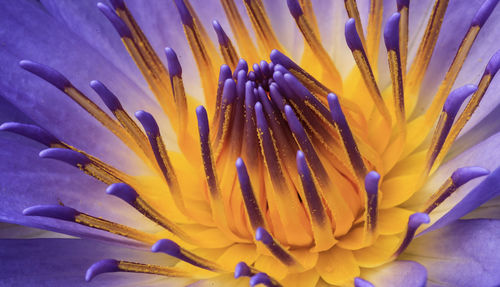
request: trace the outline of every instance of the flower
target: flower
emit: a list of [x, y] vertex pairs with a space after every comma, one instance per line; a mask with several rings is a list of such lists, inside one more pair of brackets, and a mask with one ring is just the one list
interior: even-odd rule
[[[494, 267], [499, 260], [494, 244], [500, 237], [494, 198], [500, 191], [500, 175], [496, 149], [498, 137], [495, 75], [500, 66], [497, 40], [498, 0], [472, 1], [369, 1], [344, 0], [344, 4], [290, 0], [286, 2], [246, 0], [241, 8], [229, 0], [192, 4], [183, 0], [171, 2], [111, 1], [111, 5], [89, 1], [25, 1], [10, 2], [1, 13], [2, 30], [2, 129], [25, 137], [2, 133], [2, 198], [0, 220], [65, 233], [83, 239], [2, 240], [2, 278], [25, 285], [47, 280], [49, 285], [78, 285], [87, 266], [86, 280], [99, 285], [208, 284], [294, 285], [419, 286], [428, 284], [492, 286], [500, 282]], [[212, 19], [219, 48], [212, 42], [204, 20]], [[58, 160], [79, 168], [74, 170], [58, 162], [33, 158], [44, 144], [40, 157]], [[166, 68], [156, 48], [165, 46]], [[114, 272], [154, 274], [103, 274]]]

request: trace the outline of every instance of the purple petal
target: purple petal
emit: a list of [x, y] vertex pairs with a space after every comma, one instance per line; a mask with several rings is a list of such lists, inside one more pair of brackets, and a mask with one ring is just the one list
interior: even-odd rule
[[362, 270], [360, 278], [367, 280], [375, 286], [395, 287], [399, 286], [412, 287], [422, 287], [426, 286], [427, 278], [427, 269], [422, 265], [413, 261], [395, 261], [376, 268]]

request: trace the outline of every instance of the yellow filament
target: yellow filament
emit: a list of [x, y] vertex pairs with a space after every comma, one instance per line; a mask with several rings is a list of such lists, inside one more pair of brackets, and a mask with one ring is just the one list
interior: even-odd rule
[[355, 21], [356, 30], [362, 43], [363, 48], [366, 52], [366, 43], [363, 29], [359, 13], [357, 6], [356, 0], [344, 0], [345, 4], [345, 7], [349, 18], [353, 18]]
[[188, 109], [186, 97], [182, 77], [178, 76], [179, 75], [174, 75], [171, 80], [174, 99], [176, 106], [178, 121], [179, 126], [178, 127], [178, 134], [183, 137], [186, 133], [186, 129], [188, 124]]
[[408, 43], [409, 9], [407, 6], [403, 6], [401, 10], [399, 11], [400, 15], [399, 33], [400, 53], [401, 63], [401, 67], [403, 78], [403, 83], [406, 76], [407, 59], [408, 47]]
[[142, 273], [160, 275], [171, 277], [193, 277], [194, 274], [192, 274], [189, 272], [173, 268], [166, 267], [148, 264], [145, 264], [127, 261], [118, 261], [118, 270], [125, 272]]
[[234, 103], [228, 103], [226, 107], [225, 113], [221, 116], [223, 116], [222, 121], [222, 130], [220, 131], [219, 132], [221, 136], [215, 144], [214, 149], [215, 150], [214, 154], [214, 158], [215, 158], [217, 162], [219, 162], [219, 158], [223, 149], [227, 144], [226, 143], [229, 132], [229, 129], [231, 122], [232, 117], [231, 116]]
[[428, 125], [432, 125], [434, 122], [447, 97], [451, 90], [453, 85], [472, 46], [479, 32], [480, 28], [479, 26], [471, 26], [464, 37], [460, 46], [451, 65], [448, 70], [443, 81], [440, 86], [430, 106], [425, 115], [426, 120]]
[[231, 40], [228, 37], [227, 44], [225, 45], [220, 44], [220, 50], [223, 57], [225, 63], [234, 71], [238, 63], [239, 59], [238, 55], [233, 45]]
[[250, 1], [245, 1], [245, 5], [253, 27], [256, 33], [260, 50], [262, 54], [267, 55], [274, 49], [282, 51], [284, 50], [280, 43], [275, 35], [265, 11], [264, 6], [261, 0], [254, 0]]
[[451, 146], [455, 140], [458, 136], [460, 132], [471, 117], [474, 112], [477, 108], [485, 93], [493, 77], [489, 74], [485, 73], [479, 82], [477, 91], [473, 95], [462, 113], [456, 121], [452, 127], [447, 138], [446, 139], [440, 152], [435, 162], [435, 166], [440, 164], [442, 160], [449, 150]]
[[426, 165], [423, 176], [425, 176], [426, 177], [429, 173], [436, 159], [437, 158], [432, 158], [434, 153], [434, 156], [437, 156], [436, 152], [439, 152], [442, 147], [438, 147], [438, 143], [439, 139], [444, 131], [445, 125], [446, 122], [448, 118], [448, 114], [447, 113], [443, 111], [441, 114], [436, 127], [427, 153], [426, 160]]
[[259, 60], [259, 58], [256, 51], [257, 51], [245, 26], [235, 4], [233, 0], [220, 0], [230, 25], [237, 43], [239, 51], [243, 58], [247, 59], [251, 62], [257, 63]]
[[371, 0], [370, 3], [370, 11], [368, 20], [367, 31], [367, 45], [366, 49], [368, 57], [370, 62], [373, 67], [375, 74], [376, 74], [378, 60], [380, 39], [383, 16], [383, 0]]
[[331, 86], [333, 87], [336, 94], [342, 94], [342, 80], [340, 75], [331, 58], [312, 29], [311, 25], [304, 15], [300, 15], [296, 20], [296, 22], [306, 41], [314, 54], [317, 58], [320, 64], [328, 75], [328, 78], [331, 82]]
[[406, 118], [405, 109], [404, 92], [403, 81], [400, 56], [398, 52], [393, 50], [388, 50], [388, 59], [392, 82], [393, 88], [393, 95], [395, 107], [394, 107], [396, 118], [396, 123], [400, 133], [401, 137], [406, 137]]
[[440, 32], [441, 25], [448, 5], [449, 0], [436, 0], [422, 40], [418, 49], [417, 53], [408, 73], [407, 81], [408, 93], [412, 98], [416, 98], [420, 89], [421, 83], [423, 79], [429, 63]]
[[199, 256], [194, 253], [189, 251], [182, 247], [180, 247], [180, 251], [181, 255], [182, 255], [193, 261], [198, 263], [206, 267], [212, 271], [219, 272], [229, 271], [230, 270], [225, 270], [225, 268], [217, 263], [204, 258]]
[[160, 239], [151, 234], [143, 232], [133, 228], [103, 219], [97, 218], [90, 215], [83, 213], [81, 213], [75, 216], [75, 222], [89, 227], [105, 231], [122, 236], [135, 240], [148, 244], [153, 244]]
[[432, 195], [424, 205], [421, 210], [421, 212], [431, 213], [434, 209], [438, 207], [441, 202], [436, 201], [442, 196], [450, 189], [454, 188], [454, 183], [451, 177], [445, 181], [445, 182], [438, 190], [437, 192]]
[[371, 68], [365, 53], [359, 50], [353, 50], [352, 52], [356, 63], [360, 71], [365, 84], [368, 89], [370, 95], [377, 109], [380, 113], [388, 125], [390, 126], [391, 120], [389, 112], [384, 102], [377, 84], [376, 82]]

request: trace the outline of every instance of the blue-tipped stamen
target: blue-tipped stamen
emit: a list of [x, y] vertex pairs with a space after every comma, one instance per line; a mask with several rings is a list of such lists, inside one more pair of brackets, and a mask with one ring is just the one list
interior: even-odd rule
[[48, 147], [62, 147], [65, 145], [61, 142], [54, 136], [44, 129], [34, 125], [14, 122], [6, 122], [0, 125], [0, 131], [6, 131], [18, 134], [31, 139], [40, 143]]
[[28, 216], [38, 216], [58, 219], [68, 221], [74, 222], [76, 217], [80, 212], [72, 208], [66, 206], [58, 205], [36, 205], [23, 210], [23, 215]]
[[256, 240], [262, 242], [265, 246], [279, 261], [288, 266], [290, 266], [298, 264], [291, 254], [286, 250], [263, 228], [259, 227], [256, 231], [255, 236]]
[[91, 88], [96, 92], [108, 108], [109, 110], [113, 112], [117, 110], [123, 110], [123, 108], [119, 100], [104, 84], [97, 80], [94, 80], [90, 82], [90, 84]]
[[211, 271], [217, 272], [224, 270], [223, 268], [216, 263], [198, 256], [191, 252], [183, 248], [173, 241], [168, 239], [160, 239], [151, 247], [151, 251], [156, 253], [161, 252], [169, 255], [197, 267]]
[[379, 186], [380, 176], [376, 171], [371, 171], [366, 175], [364, 183], [366, 193], [365, 214], [365, 230], [367, 239], [373, 239], [376, 234], [379, 208], [378, 210], [379, 192]]
[[482, 27], [493, 11], [496, 6], [500, 1], [498, 0], [487, 0], [483, 2], [483, 3], [476, 13], [471, 23], [471, 26], [475, 26]]
[[371, 283], [370, 282], [358, 277], [357, 276], [354, 280], [354, 286], [357, 287], [373, 287], [375, 286]]
[[[112, 8], [105, 4], [101, 2], [100, 1], [97, 5], [98, 8], [111, 23], [121, 38], [127, 38], [132, 39], [132, 33], [128, 27], [122, 19], [114, 12]], [[121, 5], [117, 5], [119, 6], [114, 6], [117, 7], [121, 7]]]
[[410, 216], [408, 222], [407, 229], [404, 237], [400, 244], [400, 245], [392, 257], [395, 258], [401, 254], [402, 252], [406, 250], [410, 243], [412, 241], [417, 230], [422, 224], [427, 224], [431, 221], [427, 213], [415, 213], [411, 215]]
[[48, 66], [41, 64], [28, 60], [23, 60], [18, 63], [22, 68], [34, 74], [48, 82], [53, 85], [57, 88], [64, 92], [66, 88], [67, 88], [73, 85], [70, 82], [66, 77], [56, 70]]
[[252, 187], [248, 173], [245, 165], [242, 159], [238, 158], [236, 162], [236, 168], [242, 194], [249, 220], [253, 229], [256, 230], [258, 227], [266, 225], [261, 208], [259, 206], [256, 196]]
[[249, 277], [253, 275], [254, 275], [251, 270], [249, 266], [244, 262], [239, 262], [235, 267], [234, 273], [234, 277], [236, 278], [243, 277]]
[[117, 272], [121, 270], [118, 267], [118, 261], [113, 259], [105, 259], [97, 262], [93, 264], [88, 268], [86, 272], [85, 279], [88, 283], [89, 282], [95, 277], [103, 273]]

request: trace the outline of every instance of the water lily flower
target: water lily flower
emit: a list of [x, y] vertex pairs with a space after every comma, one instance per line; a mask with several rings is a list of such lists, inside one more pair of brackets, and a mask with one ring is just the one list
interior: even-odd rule
[[[495, 76], [500, 66], [500, 9], [495, 9], [499, 0], [276, 1], [251, 0], [169, 1], [115, 0], [103, 3], [95, 1], [23, 0], [5, 2], [0, 13], [0, 131], [1, 184], [0, 221], [16, 225], [0, 229], [0, 285], [23, 286], [308, 286], [498, 286], [500, 257], [496, 243], [500, 242], [500, 168], [499, 81]], [[33, 235], [17, 225], [34, 227], [71, 236], [56, 237], [53, 232]]]

